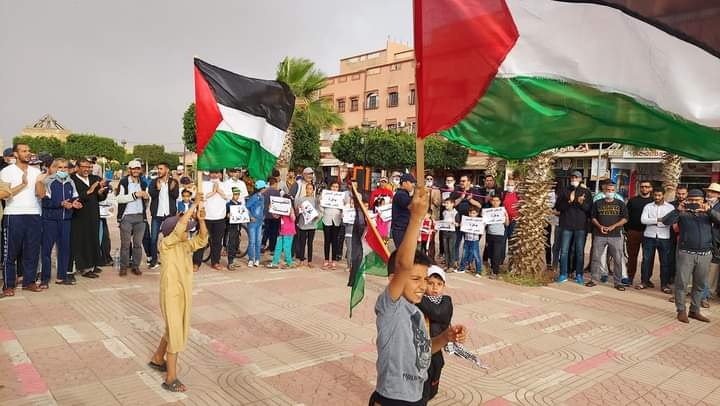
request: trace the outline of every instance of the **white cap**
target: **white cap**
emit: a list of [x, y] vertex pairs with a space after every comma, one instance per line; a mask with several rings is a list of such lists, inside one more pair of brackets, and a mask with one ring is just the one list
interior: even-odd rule
[[178, 171], [184, 171], [184, 166], [182, 165], [178, 165], [176, 169]]
[[137, 160], [133, 160], [128, 163], [128, 168], [132, 169], [135, 168], [142, 168], [142, 164], [138, 161]]
[[443, 282], [447, 282], [446, 279], [446, 274], [444, 270], [440, 267], [436, 265], [431, 265], [428, 269], [427, 277], [428, 276], [429, 277], [435, 274], [439, 275]]

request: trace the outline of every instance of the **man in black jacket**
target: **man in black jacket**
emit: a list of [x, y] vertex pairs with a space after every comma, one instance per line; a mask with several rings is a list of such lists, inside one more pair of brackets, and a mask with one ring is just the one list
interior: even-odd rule
[[177, 201], [179, 193], [179, 185], [178, 181], [170, 176], [169, 164], [164, 162], [157, 164], [158, 176], [151, 181], [148, 191], [151, 199], [150, 204], [151, 221], [150, 250], [150, 270], [159, 267], [158, 260], [158, 252], [157, 243], [161, 224], [166, 218], [175, 216], [177, 211]]
[[391, 233], [396, 249], [400, 246], [410, 219], [409, 205], [412, 199], [410, 194], [415, 188], [416, 181], [413, 175], [409, 174], [403, 174], [400, 179], [400, 187], [397, 189], [392, 201], [392, 212]]
[[[662, 219], [663, 223], [667, 225], [678, 224], [680, 239], [678, 243], [677, 260], [677, 271], [674, 284], [677, 319], [687, 324], [691, 318], [704, 322], [709, 322], [708, 318], [700, 314], [700, 304], [707, 281], [707, 277], [712, 256], [713, 239], [712, 234], [712, 224], [720, 224], [720, 213], [711, 211], [711, 207], [705, 202], [703, 192], [697, 189], [688, 191], [688, 196], [685, 202], [680, 203], [678, 207]], [[686, 314], [685, 301], [685, 291], [690, 280], [692, 280], [692, 294], [690, 311]]]
[[560, 212], [559, 226], [562, 230], [560, 254], [560, 274], [557, 282], [563, 282], [567, 281], [569, 269], [569, 256], [571, 241], [574, 246], [576, 282], [583, 284], [584, 261], [584, 251], [586, 239], [588, 220], [590, 216], [592, 207], [592, 196], [589, 190], [580, 186], [582, 175], [579, 171], [574, 171], [570, 178], [570, 187], [559, 194], [554, 209]]

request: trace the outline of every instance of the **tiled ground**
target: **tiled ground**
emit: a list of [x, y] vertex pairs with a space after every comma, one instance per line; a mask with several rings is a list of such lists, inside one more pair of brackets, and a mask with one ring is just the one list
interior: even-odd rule
[[[241, 268], [238, 272], [215, 272], [204, 266], [195, 276], [191, 344], [181, 356], [180, 377], [191, 390], [184, 394], [171, 394], [160, 390], [161, 375], [145, 366], [159, 338], [161, 324], [158, 308], [158, 271], [146, 271], [144, 275], [121, 278], [108, 269], [96, 280], [81, 279], [76, 287], [53, 286], [45, 293], [23, 293], [0, 300], [0, 405], [156, 405], [172, 403], [198, 405], [365, 405], [374, 385], [376, 352], [373, 342], [375, 332], [373, 302], [385, 281], [379, 278], [369, 278], [366, 299], [349, 319], [346, 269], [331, 272], [318, 269], [277, 270]], [[491, 368], [486, 372], [448, 355], [439, 394], [433, 405], [720, 405], [720, 303], [705, 312], [714, 322], [683, 325], [674, 320], [674, 307], [661, 292], [616, 291], [603, 285], [592, 290], [569, 283], [541, 288], [527, 288], [452, 273], [448, 291], [456, 305], [455, 322], [467, 324], [471, 331], [466, 347], [477, 352]]]

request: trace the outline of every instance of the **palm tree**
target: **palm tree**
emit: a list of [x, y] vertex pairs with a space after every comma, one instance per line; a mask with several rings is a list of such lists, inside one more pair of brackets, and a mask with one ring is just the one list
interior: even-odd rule
[[[277, 67], [276, 78], [289, 86], [296, 98], [296, 110], [291, 123], [290, 131], [299, 124], [310, 125], [321, 131], [330, 129], [342, 125], [343, 121], [340, 115], [334, 111], [332, 101], [320, 97], [320, 93], [327, 83], [327, 76], [315, 67], [315, 63], [308, 59], [286, 57]], [[292, 136], [286, 136], [284, 144], [278, 163], [285, 166], [289, 163], [293, 148], [292, 141]], [[295, 122], [302, 119], [302, 123]]]

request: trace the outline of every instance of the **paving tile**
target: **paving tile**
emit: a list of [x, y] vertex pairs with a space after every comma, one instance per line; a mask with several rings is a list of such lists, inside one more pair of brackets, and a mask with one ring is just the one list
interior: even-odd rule
[[670, 378], [679, 372], [679, 369], [660, 364], [652, 361], [643, 361], [619, 373], [620, 376], [640, 382], [650, 385], [656, 386]]
[[[660, 384], [664, 390], [676, 392], [686, 396], [700, 400], [706, 397], [714, 391], [720, 388], [720, 380], [709, 376], [705, 376], [689, 371], [682, 371]], [[713, 375], [716, 377], [719, 375]]]
[[57, 333], [56, 330], [50, 327], [36, 327], [38, 328], [15, 330], [14, 333], [26, 352], [27, 351], [32, 351], [38, 349], [62, 345], [66, 343], [62, 336]]

